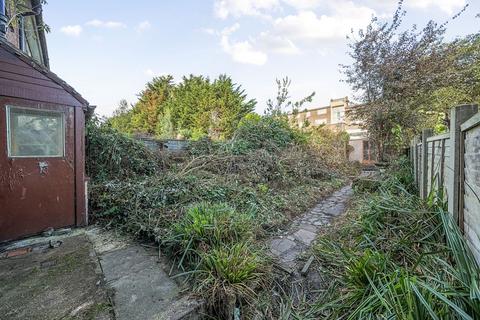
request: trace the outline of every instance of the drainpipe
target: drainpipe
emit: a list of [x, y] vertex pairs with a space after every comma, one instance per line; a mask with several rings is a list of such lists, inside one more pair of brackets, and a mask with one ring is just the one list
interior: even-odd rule
[[8, 21], [6, 15], [6, 11], [5, 0], [0, 0], [0, 38], [6, 38], [7, 23]]
[[19, 19], [19, 26], [18, 30], [19, 34], [19, 47], [20, 51], [24, 51], [25, 49], [25, 20], [24, 16], [20, 16]]

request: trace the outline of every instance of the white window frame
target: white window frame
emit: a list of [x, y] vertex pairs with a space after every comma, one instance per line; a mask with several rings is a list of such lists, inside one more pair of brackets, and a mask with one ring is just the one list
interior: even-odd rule
[[327, 119], [316, 119], [315, 122], [316, 126], [317, 125], [327, 124]]
[[[64, 158], [66, 153], [66, 137], [65, 133], [66, 129], [65, 122], [65, 114], [63, 111], [32, 108], [10, 105], [6, 105], [6, 124], [7, 154], [9, 158]], [[12, 155], [11, 148], [11, 130], [11, 110], [22, 110], [31, 111], [39, 113], [61, 114], [62, 140], [63, 144], [62, 153], [57, 155], [28, 155], [22, 156], [16, 155]]]

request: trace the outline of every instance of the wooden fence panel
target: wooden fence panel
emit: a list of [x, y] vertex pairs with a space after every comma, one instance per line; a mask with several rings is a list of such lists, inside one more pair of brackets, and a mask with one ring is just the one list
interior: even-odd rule
[[454, 171], [451, 169], [449, 165], [451, 161], [450, 162], [451, 151], [450, 142], [450, 138], [448, 138], [444, 140], [445, 144], [444, 154], [443, 167], [443, 178], [444, 200], [448, 201], [453, 190], [452, 191], [453, 177]]
[[463, 222], [463, 227], [465, 236], [468, 241], [477, 260], [480, 261], [480, 113], [473, 117], [462, 126], [462, 130], [464, 138], [464, 150], [465, 152], [463, 157], [464, 161], [463, 194], [463, 208], [461, 208], [461, 215]]
[[428, 141], [427, 144], [427, 167], [426, 165], [427, 171], [427, 194], [429, 194], [432, 189], [432, 182], [434, 175], [434, 166], [433, 162], [434, 156], [434, 141]]
[[443, 189], [443, 200], [448, 202], [448, 210], [462, 231], [477, 260], [480, 262], [480, 114], [476, 105], [462, 105], [451, 109], [451, 123], [450, 132], [442, 135], [431, 136], [431, 130], [425, 129], [422, 133], [422, 138], [416, 136], [412, 143], [412, 164], [414, 168], [415, 181], [421, 197], [424, 198], [432, 191]]

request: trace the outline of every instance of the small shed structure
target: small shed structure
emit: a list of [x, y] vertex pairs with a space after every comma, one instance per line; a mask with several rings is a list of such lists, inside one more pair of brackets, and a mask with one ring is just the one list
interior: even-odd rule
[[86, 206], [84, 156], [85, 158], [84, 141], [85, 113], [89, 105], [75, 90], [50, 71], [16, 48], [4, 38], [0, 37], [0, 242], [11, 240], [39, 233], [48, 228], [57, 228], [86, 225], [87, 221]]

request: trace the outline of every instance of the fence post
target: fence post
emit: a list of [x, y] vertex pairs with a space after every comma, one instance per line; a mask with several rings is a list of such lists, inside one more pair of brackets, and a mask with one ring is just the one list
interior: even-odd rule
[[412, 148], [412, 158], [413, 172], [415, 185], [418, 189], [419, 184], [418, 183], [418, 169], [417, 165], [418, 163], [417, 146], [418, 140], [417, 136], [415, 136], [412, 141], [412, 145], [411, 150]]
[[426, 199], [428, 195], [428, 147], [427, 138], [428, 138], [433, 135], [433, 130], [431, 129], [424, 129], [422, 132], [422, 151], [421, 158], [422, 156], [421, 166], [422, 166], [420, 182], [420, 190], [421, 194], [420, 195], [422, 199]]
[[454, 220], [458, 223], [459, 213], [459, 200], [460, 183], [463, 182], [463, 177], [460, 177], [461, 156], [460, 152], [462, 140], [461, 129], [461, 124], [467, 120], [478, 112], [478, 105], [460, 105], [451, 109], [450, 120], [450, 153], [448, 169], [452, 175], [452, 186], [450, 194], [448, 196], [448, 210], [453, 216]]

